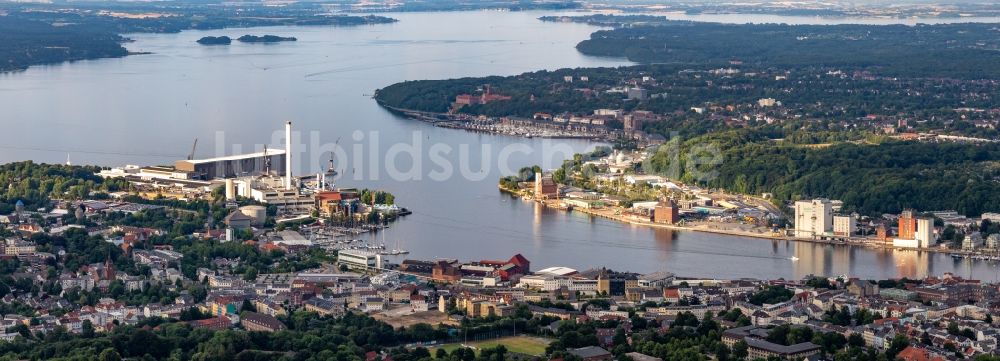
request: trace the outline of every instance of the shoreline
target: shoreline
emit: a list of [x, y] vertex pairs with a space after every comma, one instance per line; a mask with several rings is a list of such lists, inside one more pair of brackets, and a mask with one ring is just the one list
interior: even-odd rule
[[965, 257], [977, 255], [979, 253], [953, 250], [945, 250], [937, 248], [919, 248], [887, 246], [871, 243], [808, 238], [798, 238], [789, 236], [745, 231], [709, 228], [708, 223], [701, 226], [689, 226], [675, 225], [636, 220], [610, 212], [602, 212], [591, 209], [580, 209], [576, 208], [568, 209], [559, 204], [560, 200], [538, 200], [531, 196], [523, 195], [518, 191], [511, 190], [498, 185], [498, 189], [502, 192], [532, 202], [539, 203], [548, 208], [570, 212], [578, 212], [593, 217], [598, 217], [625, 224], [654, 228], [704, 233], [738, 237], [745, 237], [775, 241], [786, 241], [830, 245], [839, 245], [885, 251], [911, 251], [935, 253]]
[[[759, 232], [740, 230], [713, 228], [712, 223], [699, 223], [693, 226], [665, 224], [639, 220], [614, 212], [613, 208], [605, 209], [583, 209], [575, 208], [568, 210], [560, 204], [560, 200], [538, 200], [530, 195], [524, 195], [518, 190], [509, 190], [498, 184], [499, 190], [512, 196], [539, 203], [545, 207], [558, 210], [577, 211], [590, 216], [603, 218], [625, 224], [654, 228], [705, 233], [738, 237], [745, 237], [777, 241], [803, 242], [827, 245], [842, 245], [882, 251], [912, 251], [942, 254], [965, 258], [980, 256], [997, 257], [978, 252], [950, 249], [933, 248], [900, 247], [871, 238], [854, 237], [842, 238], [800, 238], [763, 231]], [[404, 117], [432, 124], [439, 127], [464, 130], [470, 132], [529, 138], [533, 136], [503, 132], [466, 126], [463, 120], [455, 119], [453, 115], [398, 108], [386, 105], [376, 99], [378, 104], [391, 112], [397, 113]], [[595, 141], [609, 141], [609, 139], [595, 136], [546, 136], [538, 135], [539, 138], [556, 139], [585, 139]], [[442, 119], [438, 117], [443, 116], [450, 119]]]
[[437, 127], [462, 130], [475, 133], [481, 133], [508, 136], [528, 139], [532, 138], [557, 139], [580, 139], [601, 142], [613, 142], [616, 138], [611, 134], [575, 134], [564, 131], [556, 131], [539, 127], [527, 127], [523, 126], [519, 129], [507, 131], [492, 129], [487, 125], [470, 124], [470, 122], [452, 114], [428, 112], [394, 107], [387, 105], [376, 99], [378, 105], [392, 112], [407, 118], [431, 124]]

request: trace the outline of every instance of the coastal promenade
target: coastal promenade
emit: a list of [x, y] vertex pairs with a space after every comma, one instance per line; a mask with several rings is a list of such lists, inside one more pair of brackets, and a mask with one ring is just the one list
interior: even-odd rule
[[[609, 142], [615, 140], [619, 135], [604, 127], [594, 127], [590, 130], [583, 130], [556, 123], [550, 123], [522, 119], [507, 125], [493, 117], [482, 120], [475, 116], [464, 114], [438, 113], [397, 108], [379, 102], [381, 106], [391, 111], [409, 118], [432, 124], [438, 127], [463, 130], [473, 132], [504, 135], [529, 138], [572, 139], [583, 139]], [[593, 130], [598, 129], [602, 131]]]

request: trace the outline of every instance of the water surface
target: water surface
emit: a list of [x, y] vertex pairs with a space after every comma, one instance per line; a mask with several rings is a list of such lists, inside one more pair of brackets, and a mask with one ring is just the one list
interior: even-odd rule
[[[392, 14], [399, 23], [357, 27], [289, 27], [188, 31], [177, 34], [131, 34], [129, 49], [153, 54], [34, 67], [26, 71], [0, 75], [0, 120], [5, 136], [0, 146], [0, 162], [30, 159], [41, 162], [65, 162], [68, 156], [74, 164], [170, 164], [186, 155], [198, 137], [198, 157], [232, 153], [234, 144], [246, 151], [268, 144], [283, 149], [280, 128], [290, 119], [308, 144], [315, 133], [317, 144], [344, 146], [350, 159], [337, 167], [344, 175], [337, 185], [387, 189], [415, 213], [385, 233], [386, 243], [411, 250], [411, 258], [504, 259], [521, 252], [538, 267], [561, 265], [580, 269], [597, 266], [641, 272], [664, 270], [696, 277], [801, 277], [808, 274], [836, 275], [847, 274], [873, 278], [913, 277], [950, 272], [987, 279], [997, 279], [997, 267], [983, 263], [956, 262], [947, 256], [915, 252], [885, 251], [642, 228], [544, 208], [497, 192], [495, 180], [506, 172], [495, 165], [507, 147], [518, 146], [529, 151], [508, 153], [510, 167], [545, 163], [540, 150], [557, 146], [565, 152], [548, 158], [549, 163], [595, 146], [589, 142], [514, 138], [443, 129], [396, 116], [377, 106], [369, 96], [375, 89], [404, 80], [514, 74], [542, 69], [628, 65], [623, 59], [585, 57], [573, 48], [597, 28], [581, 24], [545, 23], [535, 19], [548, 13], [453, 12]], [[367, 154], [385, 154], [394, 144], [422, 144], [418, 179], [398, 180], [388, 177], [383, 159], [372, 165]], [[275, 44], [234, 44], [227, 46], [200, 46], [194, 41], [206, 35], [238, 37], [244, 34], [294, 36], [299, 41]], [[453, 149], [443, 157], [461, 175], [442, 180], [430, 179], [435, 164], [428, 154], [433, 143]], [[322, 148], [297, 158], [299, 172], [324, 170], [328, 156]], [[407, 170], [415, 160], [398, 156], [392, 166]], [[362, 162], [353, 162], [353, 154], [365, 154]]]

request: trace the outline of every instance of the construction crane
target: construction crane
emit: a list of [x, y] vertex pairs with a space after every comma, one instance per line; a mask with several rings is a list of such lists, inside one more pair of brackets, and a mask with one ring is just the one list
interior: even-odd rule
[[[331, 152], [331, 157], [329, 161], [328, 168], [326, 172], [329, 174], [334, 174], [336, 173], [334, 161], [335, 156], [335, 152]], [[334, 149], [336, 149], [339, 144], [341, 137], [338, 137], [334, 145]]]
[[198, 141], [197, 137], [194, 141], [190, 154], [187, 156], [187, 160], [193, 160], [194, 158], [195, 153]]

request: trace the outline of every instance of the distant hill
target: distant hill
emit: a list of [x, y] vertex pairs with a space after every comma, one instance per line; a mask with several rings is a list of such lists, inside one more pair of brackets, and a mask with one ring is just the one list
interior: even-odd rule
[[127, 50], [121, 45], [126, 39], [112, 32], [94, 29], [86, 26], [70, 25], [56, 27], [43, 22], [19, 19], [0, 15], [0, 71], [21, 70], [33, 65], [54, 63], [77, 60], [102, 58], [121, 57], [128, 54]]
[[[126, 56], [130, 54], [121, 44], [129, 40], [118, 34], [133, 33], [174, 33], [191, 29], [199, 30], [272, 26], [353, 26], [394, 23], [397, 19], [381, 16], [330, 15], [325, 7], [313, 3], [284, 7], [275, 7], [253, 3], [236, 6], [219, 6], [213, 2], [161, 2], [136, 2], [86, 1], [54, 4], [38, 3], [15, 3], [0, 1], [0, 72], [24, 69], [32, 65], [56, 63], [66, 61]], [[153, 14], [150, 16], [113, 16], [107, 14]], [[214, 44], [225, 44], [223, 39], [215, 39]]]
[[[639, 63], [729, 66], [731, 60], [766, 67], [796, 68], [816, 66], [835, 67], [850, 70], [866, 70], [893, 76], [944, 77], [967, 79], [1000, 79], [1000, 42], [994, 24], [882, 25], [796, 25], [774, 24], [730, 24], [668, 21], [658, 26], [639, 26], [597, 31], [576, 46], [579, 51], [587, 55], [624, 57]], [[629, 17], [616, 17], [617, 21], [625, 21]]]

